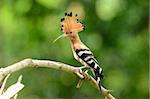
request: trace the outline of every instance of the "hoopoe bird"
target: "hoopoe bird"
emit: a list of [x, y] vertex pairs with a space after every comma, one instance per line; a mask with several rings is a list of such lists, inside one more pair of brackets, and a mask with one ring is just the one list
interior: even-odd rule
[[57, 38], [54, 42], [60, 38], [65, 37], [69, 37], [70, 41], [73, 54], [75, 59], [81, 63], [85, 67], [90, 67], [94, 72], [95, 80], [96, 80], [99, 87], [100, 93], [101, 91], [101, 81], [103, 78], [103, 73], [102, 75], [103, 70], [102, 69], [98, 63], [90, 49], [85, 45], [82, 43], [79, 37], [78, 33], [84, 30], [85, 28], [82, 23], [78, 21], [77, 16], [77, 14], [75, 15], [72, 14], [72, 12], [68, 13], [65, 13], [65, 17], [61, 19], [61, 31], [65, 33], [63, 34]]

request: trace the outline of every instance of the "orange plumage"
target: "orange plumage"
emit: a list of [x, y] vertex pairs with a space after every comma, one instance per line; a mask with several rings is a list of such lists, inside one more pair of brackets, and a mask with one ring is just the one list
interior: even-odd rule
[[84, 27], [79, 21], [78, 23], [77, 15], [72, 15], [72, 13], [69, 14], [65, 13], [65, 17], [61, 19], [61, 23], [62, 27], [61, 30], [68, 36], [69, 36], [73, 33], [77, 33], [83, 30], [84, 28]]

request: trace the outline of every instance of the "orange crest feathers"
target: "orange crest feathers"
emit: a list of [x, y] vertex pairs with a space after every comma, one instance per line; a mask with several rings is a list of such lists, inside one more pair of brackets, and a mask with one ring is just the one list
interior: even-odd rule
[[72, 15], [72, 12], [68, 13], [65, 13], [65, 17], [61, 19], [61, 31], [67, 34], [70, 34], [74, 32], [79, 32], [85, 29], [85, 28], [81, 22], [78, 22], [77, 15], [76, 13], [76, 15]]

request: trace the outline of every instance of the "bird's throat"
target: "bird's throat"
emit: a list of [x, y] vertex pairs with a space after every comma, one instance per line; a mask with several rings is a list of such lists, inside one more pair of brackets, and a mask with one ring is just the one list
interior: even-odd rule
[[73, 45], [77, 44], [81, 44], [81, 41], [78, 34], [72, 36], [71, 35], [70, 40]]

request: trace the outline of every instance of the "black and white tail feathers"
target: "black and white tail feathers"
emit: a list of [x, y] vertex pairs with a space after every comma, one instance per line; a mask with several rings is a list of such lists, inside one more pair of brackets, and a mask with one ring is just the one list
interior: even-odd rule
[[94, 70], [95, 78], [95, 79], [97, 82], [99, 86], [100, 92], [101, 90], [101, 81], [103, 78], [103, 73], [102, 75], [103, 70], [102, 69], [95, 58], [94, 57], [92, 53], [89, 49], [79, 49], [75, 50], [76, 53], [79, 58], [83, 61]]

